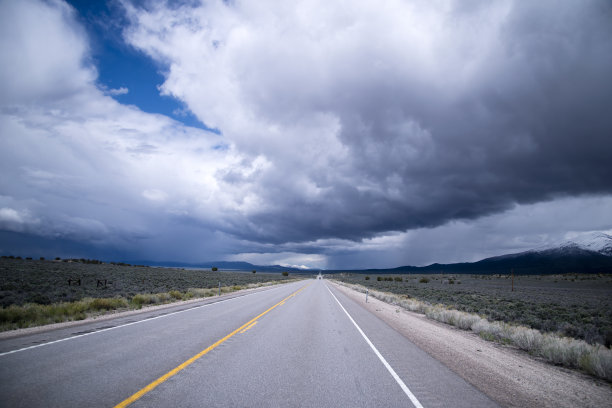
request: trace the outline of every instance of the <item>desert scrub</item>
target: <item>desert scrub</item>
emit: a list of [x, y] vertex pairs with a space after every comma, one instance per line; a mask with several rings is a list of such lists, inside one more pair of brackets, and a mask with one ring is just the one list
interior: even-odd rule
[[88, 298], [109, 298], [120, 297], [128, 299], [138, 293], [159, 293], [177, 291], [184, 293], [190, 288], [216, 288], [220, 281], [222, 286], [245, 286], [273, 281], [284, 282], [292, 279], [277, 273], [268, 273], [259, 271], [255, 274], [239, 272], [234, 272], [169, 268], [143, 267], [103, 263], [67, 262], [48, 260], [23, 260], [1, 258], [0, 263], [0, 306], [21, 305], [28, 303], [49, 304], [63, 302], [72, 302]]
[[192, 297], [199, 298], [210, 297], [216, 295], [217, 291], [217, 289], [200, 288], [191, 288], [186, 292]]
[[[437, 281], [430, 275], [403, 275], [404, 283], [388, 282], [382, 275], [364, 282], [364, 274], [338, 274], [333, 278], [348, 283], [362, 284], [371, 289], [407, 296], [432, 304], [441, 304], [453, 309], [483, 316], [490, 321], [498, 321], [528, 327], [544, 333], [554, 333], [567, 337], [583, 340], [592, 345], [600, 344], [610, 347], [612, 340], [612, 283], [609, 275], [584, 275], [582, 279], [575, 279], [574, 275], [523, 276], [515, 277], [515, 291], [511, 292], [511, 279], [504, 275], [444, 275]], [[420, 284], [419, 279], [430, 279], [429, 284]], [[450, 284], [451, 278], [456, 284]], [[462, 278], [459, 286], [458, 277]]]
[[121, 298], [97, 298], [95, 299], [84, 299], [84, 302], [88, 303], [89, 307], [87, 309], [97, 311], [108, 310], [113, 310], [120, 309], [128, 307], [128, 303], [125, 299]]
[[169, 301], [174, 297], [169, 293], [158, 293], [154, 294], [137, 294], [132, 297], [131, 302], [134, 308], [140, 309], [144, 305], [150, 305], [164, 303]]
[[[438, 304], [434, 305], [404, 296], [369, 289], [370, 296], [410, 311], [421, 313], [434, 320], [449, 324], [464, 330], [470, 330], [486, 340], [514, 346], [532, 355], [540, 357], [553, 364], [580, 369], [594, 376], [612, 381], [612, 350], [600, 345], [592, 345], [581, 340], [565, 337], [552, 333], [542, 333], [537, 330], [530, 328], [497, 321], [490, 321], [483, 317], [478, 315], [452, 309], [447, 306]], [[338, 283], [365, 294], [366, 289], [364, 286], [335, 281]]]
[[124, 309], [128, 307], [128, 303], [125, 299], [119, 298], [88, 298], [74, 302], [63, 302], [47, 305], [34, 304], [14, 305], [0, 309], [0, 329], [1, 331], [42, 325], [67, 321], [82, 320], [88, 316], [97, 312], [120, 309]]
[[169, 292], [169, 295], [173, 298], [178, 300], [182, 300], [184, 298], [184, 294], [177, 290], [173, 290]]

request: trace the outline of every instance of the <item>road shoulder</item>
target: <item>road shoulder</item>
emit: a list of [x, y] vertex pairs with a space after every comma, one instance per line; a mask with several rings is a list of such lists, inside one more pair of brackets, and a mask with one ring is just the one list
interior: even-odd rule
[[612, 387], [607, 383], [571, 370], [554, 366], [536, 359], [519, 350], [483, 340], [474, 333], [461, 330], [429, 319], [422, 315], [399, 308], [371, 297], [365, 302], [365, 295], [343, 286], [330, 282], [339, 290], [377, 316], [403, 335], [416, 345], [501, 405], [508, 407], [595, 407], [610, 406], [612, 399]]

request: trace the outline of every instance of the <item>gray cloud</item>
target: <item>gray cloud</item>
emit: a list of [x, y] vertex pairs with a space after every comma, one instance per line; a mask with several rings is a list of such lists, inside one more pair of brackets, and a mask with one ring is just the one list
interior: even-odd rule
[[[230, 220], [228, 230], [239, 237], [277, 243], [335, 237], [358, 240], [386, 232], [438, 226], [455, 219], [472, 219], [508, 210], [516, 204], [529, 204], [557, 197], [612, 193], [611, 141], [612, 117], [604, 112], [612, 103], [612, 87], [608, 77], [612, 69], [612, 6], [606, 1], [556, 3], [494, 2], [451, 3], [451, 13], [438, 3], [390, 2], [383, 10], [358, 1], [350, 12], [330, 5], [326, 14], [316, 15], [315, 8], [294, 11], [276, 7], [215, 3], [196, 8], [131, 10], [133, 25], [126, 33], [129, 41], [161, 62], [171, 63], [164, 91], [183, 99], [201, 119], [215, 124], [247, 157], [263, 156], [271, 165], [248, 180], [225, 176], [226, 189], [239, 185], [258, 198], [259, 207]], [[173, 22], [161, 30], [157, 29], [159, 21]], [[212, 48], [213, 39], [222, 45]]]
[[[1, 168], [0, 230], [69, 240], [118, 253], [117, 242], [139, 255], [194, 260], [226, 256], [335, 266], [372, 262], [382, 265], [459, 260], [461, 252], [489, 256], [498, 251], [523, 248], [538, 240], [538, 229], [558, 238], [563, 232], [550, 224], [553, 219], [568, 231], [612, 228], [606, 213], [612, 193], [612, 169], [608, 157], [612, 147], [612, 82], [612, 5], [605, 1], [574, 2], [472, 1], [430, 2], [389, 0], [384, 7], [367, 1], [352, 1], [351, 8], [310, 0], [296, 5], [218, 1], [177, 5], [152, 3], [143, 9], [123, 1], [129, 23], [123, 34], [126, 42], [146, 53], [167, 71], [160, 93], [177, 98], [204, 123], [221, 131], [220, 135], [189, 128], [160, 115], [150, 115], [112, 99], [96, 81], [96, 68], [91, 66], [87, 39], [71, 8], [62, 2], [32, 2], [2, 3], [0, 83], [6, 91], [0, 99]], [[539, 208], [538, 219], [518, 222], [523, 231], [513, 231], [510, 246], [500, 243], [514, 213]], [[554, 216], [583, 203], [596, 219], [578, 226]], [[481, 234], [496, 225], [501, 232]]]

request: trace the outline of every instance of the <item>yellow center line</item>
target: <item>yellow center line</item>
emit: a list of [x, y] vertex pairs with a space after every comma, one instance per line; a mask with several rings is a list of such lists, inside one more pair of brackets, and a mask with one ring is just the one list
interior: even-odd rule
[[246, 331], [250, 329], [256, 324], [257, 324], [257, 321], [256, 321], [252, 323], [244, 329], [240, 331], [241, 334], [246, 332]]
[[236, 334], [249, 328], [248, 326], [254, 325], [258, 319], [262, 317], [292, 297], [296, 296], [300, 292], [311, 284], [308, 284], [287, 297], [238, 328], [213, 344], [181, 364], [149, 384], [131, 396], [115, 406], [114, 408], [122, 408], [126, 407], [157, 387], [159, 385], [175, 375], [194, 362]]

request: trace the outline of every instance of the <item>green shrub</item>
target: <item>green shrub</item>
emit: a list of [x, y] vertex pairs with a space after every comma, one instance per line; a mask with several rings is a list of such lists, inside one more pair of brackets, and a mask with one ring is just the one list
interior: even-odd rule
[[366, 275], [365, 280], [370, 280], [370, 278], [371, 277], [367, 276]]
[[403, 278], [401, 277], [396, 277], [393, 279], [397, 282], [403, 282]]
[[212, 267], [211, 271], [212, 270], [214, 272], [218, 271], [218, 268], [216, 267]]
[[430, 280], [428, 278], [424, 277], [420, 279], [419, 282], [422, 283], [428, 283]]
[[282, 277], [283, 276], [287, 277], [289, 274], [289, 272], [285, 271], [283, 271], [282, 273]]
[[173, 298], [180, 300], [183, 298], [183, 294], [179, 291], [177, 290], [173, 290], [169, 292], [169, 295]]

